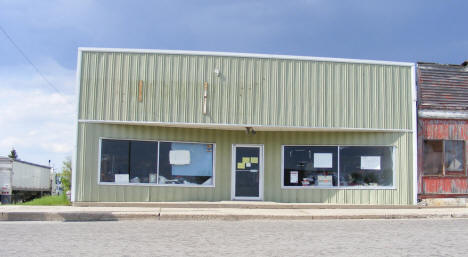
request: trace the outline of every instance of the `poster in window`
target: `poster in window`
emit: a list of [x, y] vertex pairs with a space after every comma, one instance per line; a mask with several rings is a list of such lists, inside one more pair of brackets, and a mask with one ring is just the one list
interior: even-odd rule
[[172, 150], [169, 152], [169, 156], [170, 164], [175, 165], [186, 165], [190, 164], [190, 151], [186, 150]]
[[317, 176], [318, 187], [319, 186], [333, 186], [332, 181], [332, 176], [330, 175], [325, 175], [327, 176], [321, 175]]
[[332, 168], [333, 164], [332, 159], [333, 154], [331, 153], [314, 153], [314, 168]]
[[381, 168], [381, 160], [380, 156], [361, 156], [361, 169], [372, 170], [380, 170]]
[[182, 154], [177, 156], [174, 161], [179, 164], [170, 163], [172, 166], [172, 175], [177, 176], [212, 176], [213, 172], [213, 153], [205, 151], [206, 145], [202, 144], [186, 143], [171, 143], [171, 151], [182, 152], [186, 152]]
[[124, 184], [129, 183], [129, 174], [115, 174], [115, 183], [120, 184]]
[[298, 171], [290, 171], [290, 182], [291, 184], [295, 184], [298, 183]]

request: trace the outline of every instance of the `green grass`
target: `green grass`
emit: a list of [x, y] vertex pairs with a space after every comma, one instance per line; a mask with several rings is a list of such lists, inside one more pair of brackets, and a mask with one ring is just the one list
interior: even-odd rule
[[42, 206], [40, 205], [47, 206], [66, 206], [71, 204], [68, 200], [65, 194], [60, 195], [50, 196], [45, 196], [26, 202], [19, 204], [22, 205], [29, 205]]

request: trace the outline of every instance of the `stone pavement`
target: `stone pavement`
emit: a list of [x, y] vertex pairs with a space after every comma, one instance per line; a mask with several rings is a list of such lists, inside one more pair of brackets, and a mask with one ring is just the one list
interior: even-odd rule
[[0, 222], [0, 229], [2, 237], [0, 256], [4, 257], [77, 256], [134, 256], [207, 257], [211, 256], [234, 257], [248, 257], [329, 256], [338, 257], [361, 256], [374, 256], [383, 257], [388, 256], [423, 257], [432, 256], [443, 257], [467, 256], [468, 248], [467, 219], [349, 219], [347, 220], [245, 220], [235, 221], [213, 220], [132, 220], [112, 222], [73, 222], [41, 221], [36, 222], [24, 221]]
[[137, 203], [115, 206], [119, 204], [102, 204], [102, 206], [55, 206], [32, 206], [10, 205], [0, 205], [0, 221], [105, 221], [145, 219], [156, 220], [209, 220], [213, 219], [224, 220], [245, 220], [254, 219], [287, 220], [343, 219], [401, 219], [424, 218], [468, 218], [468, 208], [464, 207], [436, 208], [412, 206], [373, 206], [344, 206], [322, 205], [307, 205], [295, 204], [291, 205], [275, 203], [259, 203], [255, 202], [245, 203], [236, 202], [232, 203], [215, 203], [211, 205], [204, 203], [186, 203], [158, 203], [142, 204]]

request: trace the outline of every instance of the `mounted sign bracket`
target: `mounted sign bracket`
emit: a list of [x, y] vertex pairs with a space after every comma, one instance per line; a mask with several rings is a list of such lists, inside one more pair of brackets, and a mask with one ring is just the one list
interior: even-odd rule
[[202, 111], [203, 115], [206, 115], [207, 113], [207, 94], [208, 86], [208, 82], [204, 82], [204, 89], [203, 100], [203, 104]]
[[143, 82], [144, 81], [140, 80], [138, 86], [138, 101], [141, 102], [142, 102], [142, 94], [143, 86]]

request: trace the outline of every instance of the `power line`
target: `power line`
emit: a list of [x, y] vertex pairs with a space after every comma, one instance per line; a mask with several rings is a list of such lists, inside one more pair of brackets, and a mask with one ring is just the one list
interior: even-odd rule
[[58, 89], [58, 88], [53, 85], [44, 75], [39, 69], [28, 57], [25, 53], [14, 41], [0, 24], [0, 29], [6, 37], [20, 53], [26, 60], [36, 71], [49, 86], [54, 89], [57, 93], [62, 94]]

